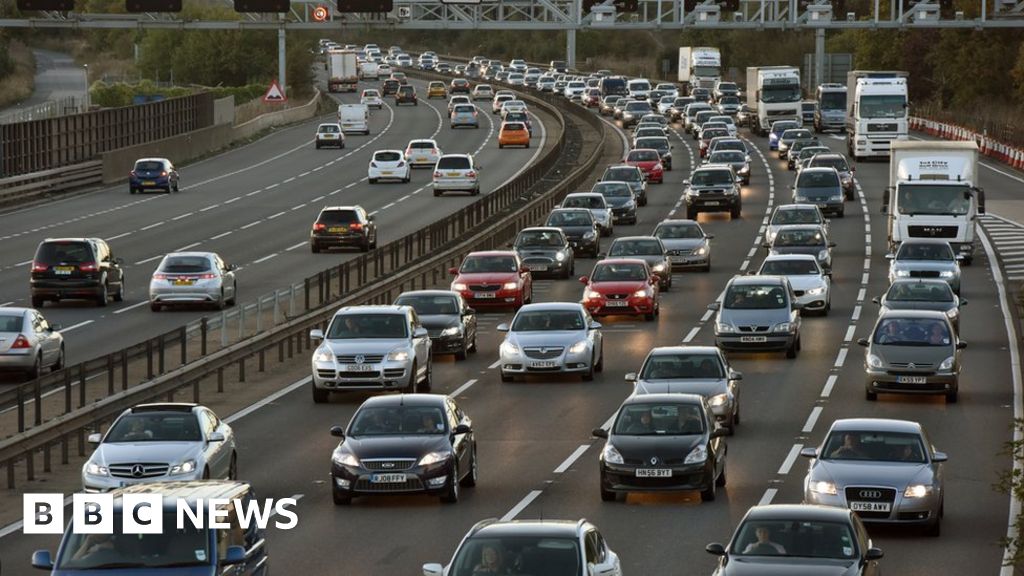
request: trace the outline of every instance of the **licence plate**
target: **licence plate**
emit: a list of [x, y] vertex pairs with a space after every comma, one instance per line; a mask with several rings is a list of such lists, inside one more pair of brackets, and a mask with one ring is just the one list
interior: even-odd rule
[[458, 172], [449, 172], [445, 174], [449, 177], [459, 177], [461, 174]]
[[173, 285], [178, 286], [188, 286], [192, 285], [194, 281], [189, 279], [177, 279], [173, 281]]
[[720, 202], [718, 201], [706, 201], [704, 204], [708, 206], [716, 206], [720, 204]]
[[747, 343], [762, 343], [767, 341], [767, 336], [741, 336], [740, 341]]
[[890, 512], [891, 507], [890, 503], [884, 502], [849, 502], [849, 506], [851, 510], [861, 512]]
[[346, 366], [346, 371], [351, 372], [369, 372], [374, 370], [374, 366], [369, 364], [354, 364]]
[[548, 267], [547, 265], [539, 264], [528, 264], [527, 266], [529, 270], [534, 271], [545, 271], [549, 268]]
[[531, 367], [536, 368], [552, 368], [556, 366], [556, 362], [552, 361], [532, 361], [530, 364]]
[[381, 173], [384, 175], [390, 175], [394, 172], [392, 171], [382, 171]]
[[477, 292], [473, 294], [473, 298], [482, 299], [491, 299], [496, 298], [496, 293], [492, 292]]
[[54, 268], [55, 273], [59, 275], [68, 275], [72, 273], [75, 267], [67, 266], [58, 266]]
[[923, 376], [899, 376], [897, 379], [898, 383], [905, 384], [927, 384], [927, 378]]
[[348, 227], [332, 227], [327, 230], [332, 233], [344, 233], [348, 231]]
[[672, 469], [645, 469], [641, 468], [636, 470], [636, 477], [670, 478], [672, 475]]
[[371, 483], [404, 483], [406, 480], [406, 475], [399, 473], [390, 473], [386, 474], [373, 474], [371, 477]]
[[620, 300], [609, 300], [605, 302], [607, 307], [624, 307], [628, 306], [628, 302]]
[[152, 186], [156, 184], [155, 181], [143, 181], [142, 184], [146, 186]]

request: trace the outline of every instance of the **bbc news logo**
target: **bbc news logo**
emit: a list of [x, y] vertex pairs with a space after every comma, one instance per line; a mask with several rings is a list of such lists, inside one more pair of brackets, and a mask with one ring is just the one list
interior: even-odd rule
[[[125, 494], [120, 497], [121, 513], [117, 514], [112, 494], [95, 494], [75, 493], [72, 502], [72, 531], [77, 534], [162, 534], [165, 528], [165, 498], [159, 494]], [[291, 498], [242, 501], [238, 499], [196, 499], [194, 504], [186, 500], [173, 498], [176, 529], [224, 529], [233, 528], [228, 518], [233, 515], [241, 529], [246, 530], [254, 526], [264, 530], [274, 518], [274, 527], [281, 530], [289, 530], [296, 527], [298, 518], [294, 510], [298, 500]], [[27, 534], [63, 534], [65, 525], [64, 512], [64, 495], [59, 493], [24, 494], [23, 505], [23, 532]], [[115, 518], [120, 515], [120, 526], [115, 528]]]

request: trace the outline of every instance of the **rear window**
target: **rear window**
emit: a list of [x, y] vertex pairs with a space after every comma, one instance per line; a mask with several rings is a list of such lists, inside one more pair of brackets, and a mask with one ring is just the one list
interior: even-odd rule
[[163, 170], [164, 166], [161, 162], [153, 161], [142, 161], [135, 164], [135, 170], [148, 171], [154, 171]]
[[457, 156], [448, 156], [440, 158], [436, 166], [436, 170], [453, 169], [470, 169], [470, 162], [467, 157]]
[[404, 94], [410, 94], [415, 92], [414, 87], [407, 85], [402, 85], [404, 86], [400, 86], [399, 91], [400, 92]]
[[833, 171], [809, 172], [806, 171], [801, 174], [797, 184], [798, 187], [830, 187], [839, 185], [837, 174]]
[[525, 130], [525, 125], [520, 123], [506, 123], [503, 127], [504, 130], [509, 131], [521, 131]]
[[340, 132], [340, 127], [335, 125], [323, 125], [319, 127], [319, 133], [336, 133]]
[[475, 107], [471, 105], [459, 105], [454, 108], [456, 113], [467, 113], [471, 114], [475, 111]]
[[197, 273], [209, 271], [211, 268], [210, 260], [204, 256], [167, 256], [160, 265], [159, 271], [170, 273]]
[[319, 215], [317, 222], [325, 224], [346, 224], [359, 222], [359, 219], [354, 210], [325, 210]]
[[0, 333], [7, 332], [7, 333], [14, 332], [20, 332], [23, 325], [23, 317], [20, 315], [0, 315]]
[[631, 161], [655, 161], [660, 160], [660, 156], [656, 150], [635, 150], [630, 152], [628, 158]]
[[412, 142], [409, 147], [413, 149], [434, 149], [435, 145], [430, 142]]
[[602, 179], [604, 180], [627, 181], [638, 181], [642, 179], [642, 177], [636, 168], [630, 167], [617, 167], [607, 169]]
[[91, 246], [86, 242], [77, 241], [60, 242], [46, 242], [40, 245], [34, 258], [35, 262], [45, 264], [94, 262], [95, 260]]
[[402, 160], [402, 156], [399, 152], [388, 151], [386, 152], [379, 152], [375, 153], [374, 158], [376, 161], [387, 162], [393, 162], [397, 161]]

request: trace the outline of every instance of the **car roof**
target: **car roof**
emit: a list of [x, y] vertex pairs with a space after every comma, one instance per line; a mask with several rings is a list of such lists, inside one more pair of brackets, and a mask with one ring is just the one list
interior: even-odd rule
[[0, 314], [21, 314], [23, 315], [27, 312], [35, 309], [22, 307], [16, 307], [4, 306], [0, 308]]
[[771, 254], [765, 258], [764, 262], [783, 260], [795, 260], [816, 261], [815, 255], [805, 254]]
[[911, 244], [938, 244], [949, 245], [948, 241], [940, 239], [928, 238], [910, 238], [912, 239], [903, 240], [900, 245]]
[[605, 258], [595, 263], [595, 268], [600, 265], [609, 264], [635, 264], [646, 265], [646, 261], [642, 259], [636, 258]]
[[524, 520], [502, 521], [491, 519], [477, 523], [471, 531], [469, 537], [504, 537], [513, 536], [552, 537], [578, 537], [589, 523], [584, 518], [576, 521], [568, 520]]
[[662, 346], [653, 348], [648, 355], [651, 356], [676, 354], [685, 352], [689, 353], [710, 354], [719, 355], [719, 350], [716, 346], [711, 346], [676, 345], [678, 346]]
[[791, 210], [808, 210], [817, 211], [818, 209], [817, 205], [809, 204], [794, 203], [792, 204], [783, 204], [776, 207], [776, 211]]
[[504, 256], [515, 256], [516, 252], [509, 250], [493, 250], [489, 251], [475, 251], [470, 253], [466, 255], [466, 259], [471, 256], [476, 257]]
[[792, 520], [796, 519], [803, 520], [832, 521], [849, 521], [851, 511], [846, 508], [816, 505], [800, 504], [773, 504], [750, 507], [743, 520]]
[[147, 158], [141, 158], [136, 160], [136, 163], [141, 162], [147, 161], [162, 162], [170, 162], [167, 158], [149, 157]]
[[132, 413], [155, 412], [175, 412], [190, 413], [196, 408], [201, 405], [194, 403], [148, 403], [135, 406], [125, 411]]
[[361, 314], [380, 314], [384, 315], [391, 314], [405, 314], [409, 307], [405, 306], [391, 305], [356, 305], [352, 306], [346, 306], [341, 308], [335, 312], [335, 316], [358, 313]]
[[553, 233], [562, 234], [563, 232], [561, 228], [553, 227], [542, 227], [528, 227], [523, 229], [518, 233], [529, 232], [548, 232]]
[[322, 123], [317, 127], [319, 128], [328, 126], [341, 128], [339, 123]]
[[835, 159], [846, 159], [844, 155], [837, 153], [829, 152], [831, 153], [819, 153], [812, 157], [814, 159], [830, 160]]
[[690, 219], [664, 219], [657, 224], [656, 227], [663, 224], [668, 225], [696, 225], [700, 226], [698, 221]]
[[396, 153], [402, 156], [403, 152], [404, 151], [393, 149], [382, 149], [374, 151], [374, 155], [376, 155], [382, 153]]
[[603, 198], [602, 194], [594, 192], [577, 192], [573, 193], [567, 194], [565, 198], [574, 197], [599, 197]]
[[406, 291], [399, 294], [399, 298], [403, 296], [456, 296], [460, 295], [456, 292], [448, 290], [412, 290], [410, 291]]
[[351, 211], [358, 209], [356, 208], [361, 208], [361, 206], [355, 205], [356, 206], [348, 205], [340, 205], [338, 206], [324, 206], [321, 210], [321, 212], [330, 211], [342, 211], [346, 210]]
[[432, 139], [413, 139], [409, 141], [410, 144], [415, 143], [430, 143], [435, 145], [436, 148], [436, 140]]
[[891, 283], [889, 289], [898, 284], [913, 284], [935, 286], [943, 286], [947, 287], [950, 285], [945, 280], [933, 278], [895, 278]]
[[703, 404], [703, 398], [700, 394], [678, 393], [658, 393], [654, 394], [649, 394], [631, 395], [624, 400], [622, 406], [634, 404], [665, 403], [663, 404]]
[[559, 207], [552, 209], [551, 214], [553, 214], [557, 212], [561, 213], [572, 212], [576, 213], [580, 212], [584, 212], [591, 215], [590, 209], [579, 207]]
[[520, 308], [520, 312], [525, 311], [540, 311], [548, 310], [552, 311], [563, 310], [583, 311], [583, 305], [577, 302], [545, 302], [543, 303], [534, 303], [525, 305]]
[[824, 230], [824, 227], [819, 224], [810, 223], [812, 224], [790, 224], [779, 226], [779, 232], [786, 230]]
[[917, 422], [907, 420], [903, 420], [882, 418], [851, 418], [847, 419], [836, 419], [830, 428], [830, 431], [836, 431], [857, 430], [887, 432], [918, 433], [922, 432], [922, 426]]
[[743, 285], [750, 285], [769, 284], [773, 283], [783, 285], [787, 282], [784, 277], [775, 275], [746, 275], [744, 276], [735, 276], [730, 280], [730, 284]]
[[801, 170], [801, 175], [805, 174], [820, 173], [836, 173], [836, 169], [832, 167], [809, 167]]
[[200, 257], [213, 258], [217, 256], [217, 254], [213, 252], [193, 251], [185, 251], [183, 252], [174, 252], [166, 254], [164, 258], [167, 258], [173, 256], [185, 256]]
[[367, 407], [390, 406], [432, 406], [439, 407], [443, 406], [448, 396], [441, 394], [427, 394], [420, 393], [416, 394], [394, 394], [373, 396], [367, 399], [360, 405], [359, 409]]

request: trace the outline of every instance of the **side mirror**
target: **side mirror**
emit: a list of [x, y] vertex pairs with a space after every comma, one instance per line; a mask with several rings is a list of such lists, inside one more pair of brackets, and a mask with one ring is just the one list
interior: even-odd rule
[[887, 260], [891, 260], [895, 259], [895, 254], [891, 253], [887, 254], [886, 253], [885, 257]]
[[831, 248], [833, 248], [837, 246], [837, 245], [835, 242], [831, 241], [828, 243], [828, 247]]
[[416, 327], [413, 333], [413, 338], [423, 338], [428, 336], [429, 334], [427, 329], [422, 327]]
[[118, 257], [113, 259], [116, 264], [120, 265], [124, 263], [124, 262], [123, 258]]
[[804, 308], [804, 304], [799, 302], [791, 302], [791, 309], [794, 310], [801, 310]]
[[965, 299], [960, 299], [959, 304], [960, 307], [968, 305], [968, 301]]
[[869, 346], [869, 342], [867, 338], [861, 338], [857, 340], [857, 344], [865, 347]]
[[961, 254], [959, 254], [955, 256], [956, 261], [958, 261], [959, 262], [964, 260], [965, 258], [965, 256]]
[[589, 328], [595, 330], [600, 329], [603, 327], [601, 323], [593, 320], [590, 323]]
[[690, 180], [688, 179], [684, 179], [686, 180], [683, 180], [682, 184], [687, 186], [690, 185]]
[[876, 297], [872, 299], [872, 302], [876, 304], [877, 305], [881, 305], [881, 301], [879, 297]]
[[230, 271], [234, 271], [238, 268], [236, 264], [230, 264], [228, 265], [227, 266], [227, 270]]
[[226, 439], [223, 433], [213, 432], [207, 439], [208, 443], [220, 442], [224, 442]]
[[709, 437], [714, 438], [726, 436], [728, 433], [728, 429], [720, 426], [716, 426], [713, 430], [710, 431]]
[[519, 269], [519, 271], [521, 274], [530, 273], [530, 269], [529, 268], [525, 266], [521, 266]]
[[818, 454], [817, 448], [812, 447], [803, 448], [800, 452], [800, 456], [808, 458], [816, 458]]
[[345, 437], [344, 433], [344, 429], [340, 426], [335, 425], [330, 428], [330, 435], [336, 437], [343, 439]]
[[630, 372], [632, 373], [628, 373], [624, 376], [624, 380], [627, 382], [636, 382], [638, 378], [638, 374], [635, 372]]
[[602, 252], [598, 254], [597, 258], [599, 259], [603, 259], [607, 258], [607, 254]]
[[585, 285], [589, 283], [589, 277], [587, 276], [582, 276], [577, 280], [583, 284]]
[[243, 546], [233, 545], [227, 548], [224, 559], [220, 560], [220, 564], [225, 566], [230, 565], [237, 565], [245, 562], [246, 558], [246, 551]]
[[53, 562], [50, 550], [36, 550], [32, 556], [31, 563], [33, 567], [39, 569], [52, 570], [53, 566]]
[[937, 451], [933, 454], [931, 459], [933, 463], [940, 463], [948, 461], [948, 457], [946, 453]]
[[91, 444], [97, 444], [97, 445], [101, 442], [102, 438], [102, 434], [98, 433], [93, 433], [88, 435], [87, 442]]
[[714, 311], [716, 311], [720, 310], [721, 306], [719, 302], [714, 302], [712, 303], [707, 305], [707, 309]]
[[865, 559], [869, 561], [873, 561], [881, 559], [884, 555], [881, 549], [873, 547], [866, 551], [865, 555]]
[[609, 436], [608, 431], [602, 428], [594, 428], [592, 431], [592, 436], [594, 437], [607, 439]]
[[729, 372], [729, 376], [728, 376], [730, 380], [743, 380], [743, 375], [741, 372], [735, 371], [730, 369]]
[[502, 332], [508, 332], [510, 328], [508, 324], [506, 323], [501, 323], [496, 327], [497, 331]]
[[967, 348], [967, 342], [961, 340], [957, 342], [956, 346], [957, 350], [963, 350], [963, 349]]
[[613, 576], [616, 572], [616, 567], [613, 561], [609, 561], [599, 564], [588, 564], [588, 570], [589, 576]]
[[324, 332], [320, 329], [314, 329], [309, 331], [309, 338], [315, 341], [320, 341], [324, 339]]
[[436, 563], [423, 564], [422, 571], [423, 576], [443, 576], [443, 565]]
[[655, 275], [651, 275], [648, 281], [652, 284], [656, 284], [660, 282], [659, 276]]
[[453, 434], [457, 435], [466, 434], [470, 433], [472, 431], [470, 426], [466, 424], [458, 424], [453, 431]]
[[723, 545], [719, 543], [711, 543], [706, 546], [705, 551], [713, 555], [720, 556], [724, 556], [726, 553], [725, 549]]
[[371, 214], [369, 214], [368, 217], [368, 221], [375, 221], [375, 215]]
[[766, 242], [762, 242], [761, 246], [764, 248], [769, 249], [770, 249], [771, 246], [770, 243]]
[[448, 270], [449, 274], [452, 275], [457, 275], [458, 273], [458, 267], [450, 267]]
[[467, 308], [463, 311], [463, 315], [474, 315], [476, 314], [476, 310], [472, 308]]

